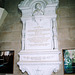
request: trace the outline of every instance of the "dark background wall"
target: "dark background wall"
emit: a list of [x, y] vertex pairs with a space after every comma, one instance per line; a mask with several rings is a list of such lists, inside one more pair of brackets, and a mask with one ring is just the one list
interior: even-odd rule
[[[21, 36], [22, 24], [20, 20], [21, 16], [21, 13], [19, 9], [18, 8], [18, 4], [23, 0], [4, 0], [4, 2], [1, 1], [3, 0], [0, 0], [0, 6], [5, 8], [7, 10], [8, 14], [8, 15], [5, 20], [3, 24], [0, 28], [0, 50], [11, 50], [9, 51], [13, 50], [15, 51], [14, 56], [14, 73], [12, 74], [6, 74], [9, 75], [26, 75], [26, 73], [22, 74], [21, 71], [20, 71], [18, 66], [17, 65], [18, 60], [19, 62], [19, 58], [18, 54], [21, 49]], [[75, 48], [75, 0], [60, 0], [59, 4], [59, 8], [57, 10], [57, 16], [58, 14], [57, 18], [57, 22], [58, 28], [57, 26], [58, 33], [58, 37], [59, 49], [62, 54], [62, 49], [64, 49]], [[60, 70], [55, 74], [53, 73], [52, 75], [63, 75], [63, 62], [60, 67]], [[60, 61], [62, 61], [63, 60], [62, 55], [61, 53], [60, 57]]]

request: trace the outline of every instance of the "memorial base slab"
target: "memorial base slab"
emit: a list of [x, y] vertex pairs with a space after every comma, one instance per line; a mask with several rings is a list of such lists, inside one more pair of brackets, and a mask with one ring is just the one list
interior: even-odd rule
[[20, 69], [23, 73], [26, 72], [30, 75], [51, 75], [53, 71], [54, 72], [57, 72], [59, 69], [60, 62], [59, 61], [59, 52], [58, 51], [54, 51], [46, 52], [48, 51], [44, 52], [46, 51], [40, 52], [27, 52], [23, 50], [21, 52], [20, 50], [19, 57], [20, 55], [20, 60], [17, 64], [19, 65]]

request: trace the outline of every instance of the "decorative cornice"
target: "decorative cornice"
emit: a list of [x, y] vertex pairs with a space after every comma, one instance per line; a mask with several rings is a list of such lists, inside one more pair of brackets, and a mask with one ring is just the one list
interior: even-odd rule
[[32, 8], [34, 4], [35, 5], [36, 3], [40, 3], [43, 4], [44, 7], [46, 7], [46, 5], [54, 5], [55, 3], [55, 7], [59, 2], [58, 0], [23, 0], [25, 1], [20, 1], [22, 2], [18, 5], [19, 9], [25, 9]]

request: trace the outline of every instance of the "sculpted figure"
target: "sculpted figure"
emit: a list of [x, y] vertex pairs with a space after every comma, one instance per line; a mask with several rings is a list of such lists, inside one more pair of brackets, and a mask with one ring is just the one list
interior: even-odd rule
[[42, 7], [40, 3], [36, 3], [35, 5], [35, 9], [32, 15], [32, 16], [37, 15], [44, 15], [44, 12], [42, 11]]

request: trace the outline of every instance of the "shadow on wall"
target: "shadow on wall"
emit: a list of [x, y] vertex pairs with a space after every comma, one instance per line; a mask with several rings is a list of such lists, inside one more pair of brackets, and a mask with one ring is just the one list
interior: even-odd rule
[[6, 75], [4, 74], [0, 74], [1, 75]]
[[59, 6], [75, 6], [75, 0], [59, 0]]

